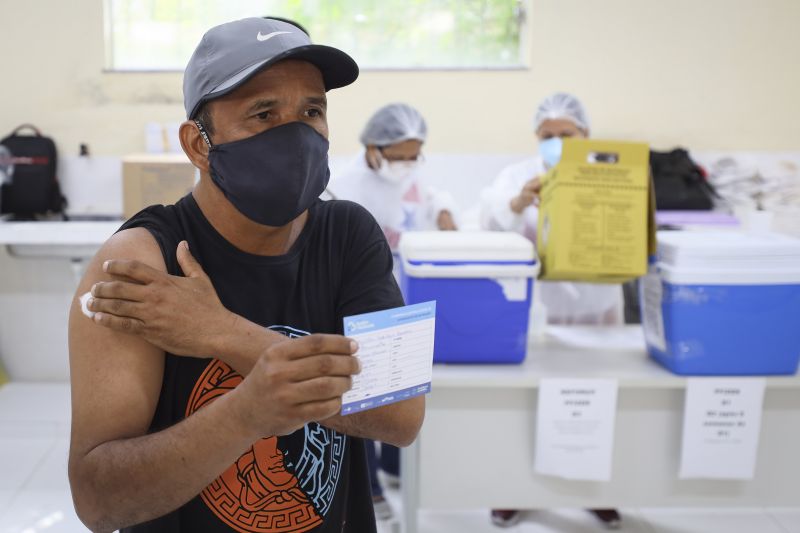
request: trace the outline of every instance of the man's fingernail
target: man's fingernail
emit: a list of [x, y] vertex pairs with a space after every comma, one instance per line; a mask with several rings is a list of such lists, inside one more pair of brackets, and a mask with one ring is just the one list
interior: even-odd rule
[[104, 272], [108, 272], [107, 271], [109, 267], [110, 261], [105, 261], [102, 267]]
[[183, 248], [187, 251], [189, 251], [189, 246], [187, 241], [183, 241], [182, 244]]
[[94, 297], [96, 295], [96, 291], [99, 285], [99, 283], [95, 283], [91, 288], [91, 293]]
[[350, 343], [350, 345], [351, 353], [355, 353], [358, 349], [358, 343], [355, 341], [351, 340]]
[[91, 309], [92, 306], [95, 300], [93, 299], [95, 298], [88, 298], [86, 302], [87, 308]]
[[356, 359], [357, 363], [357, 372], [355, 373], [360, 373], [362, 369], [362, 366], [359, 358]]
[[100, 322], [103, 316], [103, 314], [101, 313], [95, 313], [93, 317], [93, 320], [98, 323]]

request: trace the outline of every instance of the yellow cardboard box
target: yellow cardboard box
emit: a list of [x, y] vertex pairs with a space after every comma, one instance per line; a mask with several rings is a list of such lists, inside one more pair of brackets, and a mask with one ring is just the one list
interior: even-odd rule
[[623, 282], [643, 275], [647, 272], [648, 256], [655, 254], [654, 198], [649, 166], [649, 145], [641, 143], [620, 142], [585, 139], [565, 139], [560, 162], [544, 176], [540, 196], [538, 227], [538, 251], [542, 267], [541, 279], [598, 282]]
[[196, 169], [184, 154], [146, 154], [125, 156], [122, 160], [123, 170], [123, 213], [125, 218], [129, 218], [142, 209], [151, 205], [160, 204], [172, 204], [188, 193], [193, 188], [195, 181]]

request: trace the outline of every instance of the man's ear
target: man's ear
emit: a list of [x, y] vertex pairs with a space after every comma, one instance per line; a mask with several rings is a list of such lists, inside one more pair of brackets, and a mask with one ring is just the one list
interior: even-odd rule
[[369, 168], [373, 170], [377, 170], [381, 167], [383, 158], [380, 151], [377, 146], [371, 145], [367, 147], [365, 155], [366, 161]]
[[180, 125], [179, 132], [180, 142], [183, 150], [193, 165], [205, 173], [209, 172], [208, 154], [209, 148], [195, 122], [191, 120], [187, 120]]

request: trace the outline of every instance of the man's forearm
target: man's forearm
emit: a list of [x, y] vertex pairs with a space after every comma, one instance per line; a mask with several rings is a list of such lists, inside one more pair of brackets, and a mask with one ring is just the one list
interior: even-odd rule
[[235, 391], [221, 397], [183, 421], [161, 432], [134, 438], [103, 443], [79, 457], [72, 457], [70, 461], [70, 479], [78, 514], [87, 526], [96, 532], [111, 531], [157, 518], [178, 508], [198, 494], [236, 460], [258, 437], [246, 433], [236, 417], [231, 415], [237, 399]]
[[[352, 415], [334, 417], [320, 422], [324, 425], [347, 435], [378, 440], [399, 446], [405, 446], [413, 442], [422, 424], [425, 408], [424, 397], [419, 397]], [[230, 366], [242, 376], [247, 376], [260, 356], [269, 345], [288, 340], [282, 334], [269, 330], [239, 316], [235, 327], [222, 340], [218, 352], [221, 360]]]
[[233, 328], [220, 339], [216, 348], [216, 357], [232, 368], [239, 374], [244, 377], [248, 375], [259, 358], [266, 350], [271, 345], [288, 340], [286, 336], [250, 321], [236, 314], [236, 320]]
[[425, 400], [423, 396], [414, 398], [382, 407], [344, 416], [338, 415], [319, 422], [323, 425], [348, 435], [382, 441], [400, 447], [407, 446], [413, 442], [417, 435], [424, 419]]

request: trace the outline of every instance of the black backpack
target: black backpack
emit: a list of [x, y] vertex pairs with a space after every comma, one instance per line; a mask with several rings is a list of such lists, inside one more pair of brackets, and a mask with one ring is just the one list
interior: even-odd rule
[[679, 148], [668, 152], [650, 151], [650, 164], [652, 172], [657, 210], [711, 210], [713, 206], [713, 198], [718, 196], [716, 192], [706, 179], [703, 171], [690, 157], [687, 151]]
[[[55, 144], [51, 138], [43, 136], [37, 128], [29, 124], [24, 124], [15, 129], [11, 134], [0, 141], [5, 150], [0, 147], [0, 167], [8, 174], [0, 192], [0, 213], [11, 214], [18, 219], [34, 219], [36, 215], [53, 214], [64, 214], [66, 199], [62, 194], [56, 176], [57, 153]], [[34, 135], [20, 135], [19, 132], [26, 128], [33, 130]]]

